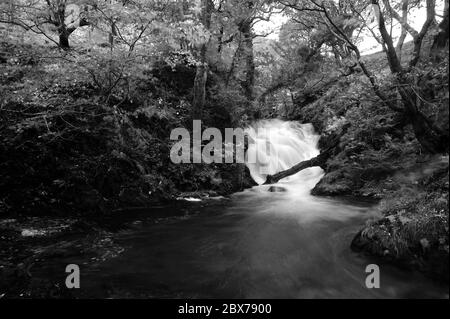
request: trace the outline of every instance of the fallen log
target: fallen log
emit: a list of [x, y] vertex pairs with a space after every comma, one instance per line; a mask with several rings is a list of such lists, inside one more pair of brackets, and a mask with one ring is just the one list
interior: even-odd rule
[[320, 167], [326, 169], [325, 165], [328, 159], [335, 154], [336, 154], [339, 147], [341, 137], [345, 134], [350, 126], [348, 123], [342, 129], [341, 133], [333, 136], [327, 144], [328, 147], [319, 155], [309, 160], [304, 161], [284, 171], [271, 175], [267, 176], [266, 181], [263, 185], [269, 185], [274, 184], [278, 182], [282, 179], [293, 175], [305, 169], [312, 167]]
[[264, 185], [269, 185], [274, 184], [278, 182], [282, 179], [293, 175], [305, 169], [312, 167], [320, 167], [324, 168], [324, 166], [331, 154], [332, 149], [330, 149], [322, 153], [316, 157], [309, 160], [304, 161], [284, 171], [278, 173], [274, 175], [270, 175], [268, 176]]

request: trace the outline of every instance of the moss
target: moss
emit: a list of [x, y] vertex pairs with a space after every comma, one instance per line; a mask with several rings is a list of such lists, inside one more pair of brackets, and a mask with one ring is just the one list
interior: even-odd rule
[[392, 193], [383, 200], [380, 207], [384, 217], [379, 220], [369, 221], [365, 227], [357, 234], [352, 244], [353, 249], [376, 255], [412, 268], [418, 269], [434, 277], [449, 281], [449, 242], [448, 235], [449, 231], [448, 184], [448, 158], [443, 162], [439, 161], [437, 166], [435, 161], [427, 163], [427, 170], [434, 166], [434, 171], [428, 176], [418, 175], [416, 180], [411, 181], [411, 186], [402, 188]]

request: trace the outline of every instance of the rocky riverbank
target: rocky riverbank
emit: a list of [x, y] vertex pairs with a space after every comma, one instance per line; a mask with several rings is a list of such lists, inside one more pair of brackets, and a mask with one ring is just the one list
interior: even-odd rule
[[[388, 108], [373, 101], [371, 90], [361, 86], [363, 79], [343, 79], [328, 88], [306, 104], [298, 104], [293, 118], [305, 122], [312, 122], [321, 135], [321, 150], [326, 149], [329, 141], [340, 135], [340, 141], [333, 154], [325, 165], [325, 176], [311, 192], [317, 196], [351, 196], [372, 198], [380, 201], [379, 208], [384, 216], [381, 220], [370, 220], [367, 224], [356, 236], [351, 246], [355, 251], [377, 256], [393, 263], [422, 271], [435, 278], [448, 282], [449, 265], [449, 211], [448, 207], [449, 175], [449, 163], [448, 154], [431, 155], [424, 153], [414, 136], [411, 127], [403, 124], [401, 116]], [[443, 127], [448, 129], [448, 106], [441, 105], [438, 121]], [[436, 94], [440, 94], [444, 87], [435, 87]], [[305, 102], [299, 98], [298, 103]]]

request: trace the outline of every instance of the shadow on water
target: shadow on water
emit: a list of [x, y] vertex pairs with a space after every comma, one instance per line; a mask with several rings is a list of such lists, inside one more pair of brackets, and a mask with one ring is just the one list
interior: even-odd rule
[[378, 263], [381, 269], [381, 289], [366, 289], [366, 266], [377, 261], [352, 252], [349, 247], [352, 237], [367, 219], [377, 214], [376, 209], [366, 203], [344, 203], [334, 199], [302, 197], [287, 203], [288, 193], [269, 193], [259, 187], [233, 196], [228, 200], [198, 204], [188, 204], [188, 210], [196, 213], [155, 223], [154, 219], [142, 222], [139, 227], [117, 233], [114, 240], [127, 249], [120, 256], [84, 270], [82, 296], [89, 297], [127, 297], [190, 298], [428, 298], [445, 297], [449, 287], [441, 287], [421, 275]]

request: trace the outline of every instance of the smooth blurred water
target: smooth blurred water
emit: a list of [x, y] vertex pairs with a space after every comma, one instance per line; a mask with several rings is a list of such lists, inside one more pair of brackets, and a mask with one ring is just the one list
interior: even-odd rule
[[[143, 218], [141, 226], [115, 234], [114, 241], [126, 249], [120, 256], [95, 265], [87, 265], [83, 269], [81, 296], [87, 297], [200, 298], [448, 298], [448, 286], [437, 284], [418, 273], [407, 271], [355, 253], [350, 250], [350, 241], [367, 219], [378, 214], [370, 204], [304, 196], [295, 197], [292, 193], [272, 193], [267, 191], [267, 186], [262, 186], [234, 195], [231, 199], [205, 203], [185, 203], [188, 214], [183, 217], [157, 222]], [[366, 265], [377, 263], [381, 269], [381, 289], [366, 289]]]
[[[288, 122], [275, 119], [261, 121], [246, 129], [246, 133], [249, 137], [250, 142], [247, 153], [247, 166], [253, 179], [260, 185], [266, 181], [267, 175], [271, 175], [288, 169], [301, 162], [312, 158], [320, 154], [318, 146], [320, 136], [316, 134], [311, 124], [300, 124], [297, 122]], [[322, 175], [320, 168], [315, 168], [306, 173], [302, 172], [284, 179], [284, 181], [291, 181], [290, 185], [298, 184], [308, 191], [319, 181]]]

